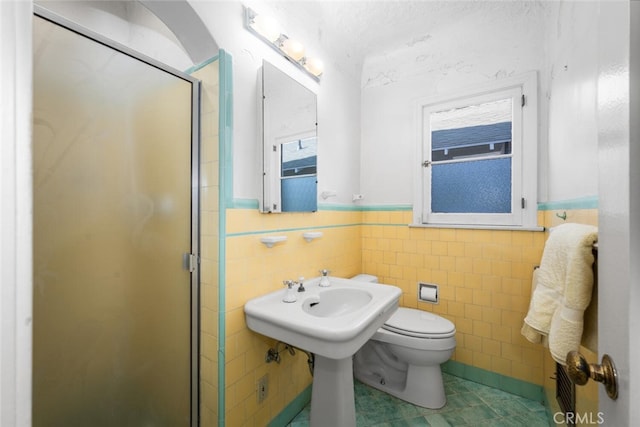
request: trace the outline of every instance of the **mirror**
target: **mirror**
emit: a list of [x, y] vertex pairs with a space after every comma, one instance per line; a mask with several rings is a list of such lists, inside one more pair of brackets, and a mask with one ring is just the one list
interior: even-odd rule
[[316, 95], [311, 91], [271, 64], [263, 60], [262, 75], [262, 93], [263, 181], [263, 199], [259, 209], [266, 213], [289, 212], [315, 212], [317, 208], [317, 114]]

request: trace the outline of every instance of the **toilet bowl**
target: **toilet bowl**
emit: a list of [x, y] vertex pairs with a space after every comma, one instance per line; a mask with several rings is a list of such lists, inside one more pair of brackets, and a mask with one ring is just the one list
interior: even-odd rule
[[[454, 324], [448, 320], [435, 314], [415, 309], [400, 307], [391, 317], [354, 356], [354, 375], [359, 381], [411, 403], [425, 408], [436, 409], [443, 407], [446, 401], [440, 365], [450, 358], [456, 346]], [[353, 278], [359, 280], [376, 281], [373, 276], [359, 275]]]

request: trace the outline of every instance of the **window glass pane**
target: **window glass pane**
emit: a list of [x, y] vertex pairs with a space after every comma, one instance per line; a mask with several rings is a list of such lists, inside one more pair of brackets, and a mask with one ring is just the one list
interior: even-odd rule
[[432, 168], [432, 184], [431, 211], [435, 213], [511, 213], [511, 157], [451, 163], [434, 164]]
[[431, 183], [431, 213], [511, 213], [512, 167], [511, 163], [512, 143], [512, 98], [498, 100], [439, 111], [430, 113], [432, 170]]
[[435, 112], [430, 114], [432, 161], [456, 160], [465, 158], [495, 156], [511, 154], [512, 132], [512, 105], [511, 98]]
[[497, 156], [511, 153], [511, 122], [501, 122], [496, 124], [472, 126], [461, 128], [441, 130], [432, 132], [432, 161], [456, 160], [481, 156], [484, 157], [493, 156]]

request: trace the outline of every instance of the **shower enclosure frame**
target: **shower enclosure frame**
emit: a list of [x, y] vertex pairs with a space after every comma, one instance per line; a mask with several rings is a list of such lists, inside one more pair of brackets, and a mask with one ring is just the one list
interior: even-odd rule
[[184, 254], [183, 267], [191, 272], [190, 289], [190, 414], [191, 415], [190, 426], [195, 427], [199, 426], [200, 387], [200, 368], [199, 364], [200, 344], [199, 334], [200, 326], [200, 161], [200, 99], [201, 89], [199, 80], [183, 72], [132, 49], [65, 18], [39, 5], [33, 4], [33, 11], [34, 15], [75, 33], [172, 75], [191, 84], [191, 221], [191, 253]]

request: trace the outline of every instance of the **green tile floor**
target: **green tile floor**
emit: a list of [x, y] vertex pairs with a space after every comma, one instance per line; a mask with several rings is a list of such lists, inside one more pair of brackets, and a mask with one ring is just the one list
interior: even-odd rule
[[[356, 381], [355, 382], [355, 394], [357, 426], [393, 427], [398, 426], [432, 426], [437, 427], [459, 426], [534, 427], [550, 427], [544, 406], [540, 403], [490, 387], [443, 373], [444, 383], [447, 399], [445, 407], [435, 410], [418, 407]], [[290, 422], [289, 427], [301, 427], [309, 425], [309, 404]]]

